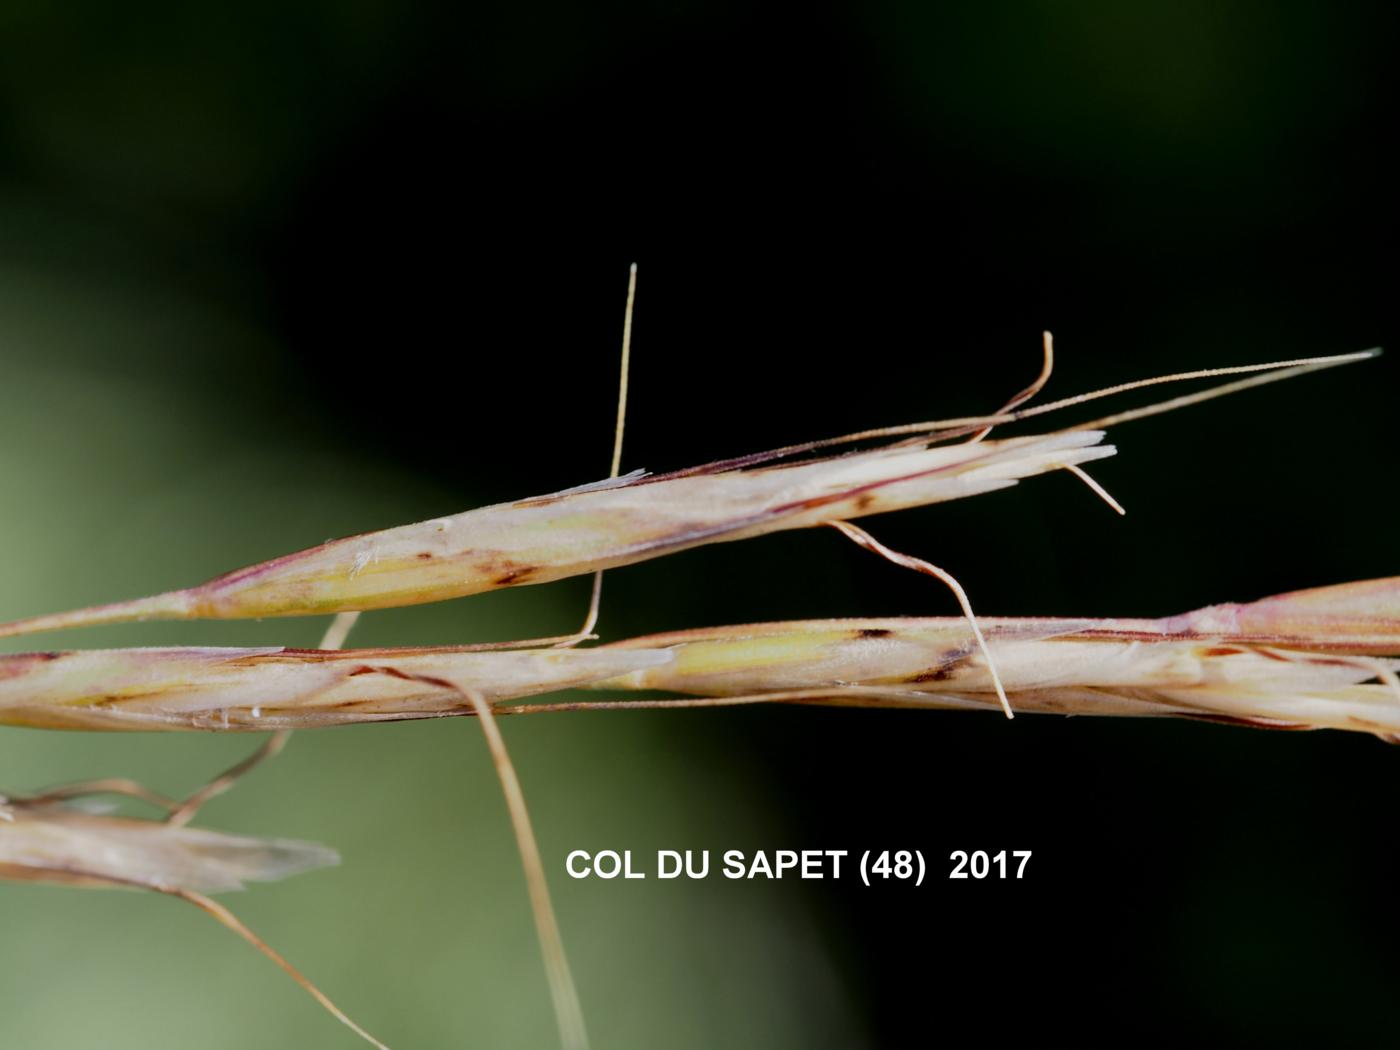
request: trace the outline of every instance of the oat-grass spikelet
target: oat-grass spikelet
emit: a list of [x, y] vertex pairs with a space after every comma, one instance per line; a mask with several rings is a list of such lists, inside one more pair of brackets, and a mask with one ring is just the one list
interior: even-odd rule
[[[1104, 426], [1162, 412], [1260, 384], [1375, 356], [1370, 352], [1187, 373], [1124, 384], [1033, 408], [1015, 408], [997, 414], [865, 431], [654, 476], [639, 472], [555, 493], [330, 542], [220, 576], [204, 584], [144, 598], [0, 624], [0, 638], [62, 628], [149, 619], [252, 618], [377, 609], [437, 601], [511, 586], [538, 584], [633, 563], [700, 546], [952, 500], [1004, 488], [1036, 474], [1073, 469], [1114, 454], [1114, 447], [1101, 444]], [[1044, 435], [983, 440], [986, 428], [1021, 421], [1098, 397], [1168, 381], [1253, 373], [1218, 387]], [[875, 448], [813, 458], [796, 458], [824, 449], [891, 437], [901, 439]], [[978, 440], [954, 445], [946, 442], [971, 434]]]
[[172, 812], [180, 806], [127, 781], [104, 781], [54, 790], [38, 798], [0, 799], [7, 819], [0, 821], [0, 878], [90, 888], [144, 889], [185, 900], [233, 931], [285, 971], [326, 1010], [370, 1044], [382, 1050], [388, 1048], [351, 1019], [314, 984], [210, 894], [240, 889], [246, 882], [278, 880], [305, 871], [338, 863], [337, 853], [320, 845], [292, 840], [251, 838], [157, 821], [91, 814], [63, 805], [60, 800], [82, 794], [115, 791], [160, 804]]
[[775, 702], [873, 707], [998, 709], [998, 679], [1017, 711], [1082, 715], [1171, 716], [1278, 729], [1332, 728], [1373, 733], [1393, 743], [1400, 735], [1400, 576], [1293, 592], [1248, 603], [1219, 605], [1160, 619], [977, 618], [989, 660], [965, 618], [902, 618], [796, 621], [674, 632], [633, 639], [604, 648], [668, 650], [673, 661], [588, 686], [604, 691], [663, 690], [692, 698], [504, 706], [497, 713]]

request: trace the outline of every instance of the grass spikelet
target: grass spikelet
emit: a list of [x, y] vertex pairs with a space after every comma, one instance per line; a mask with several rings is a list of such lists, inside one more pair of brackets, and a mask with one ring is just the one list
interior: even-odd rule
[[1270, 728], [1333, 728], [1374, 733], [1391, 742], [1400, 737], [1400, 577], [1295, 592], [1244, 604], [1217, 606], [1156, 620], [978, 618], [985, 648], [964, 619], [916, 618], [799, 621], [668, 633], [614, 644], [672, 651], [675, 660], [588, 687], [606, 690], [661, 690], [707, 698], [589, 704], [527, 704], [503, 709], [517, 711], [767, 702], [869, 706], [995, 709], [1001, 683], [1017, 709], [1046, 713], [1185, 717]]
[[315, 844], [291, 840], [250, 838], [162, 822], [89, 814], [59, 804], [55, 799], [100, 791], [116, 791], [159, 803], [160, 797], [130, 782], [108, 781], [52, 791], [40, 799], [1, 799], [6, 819], [0, 823], [0, 878], [87, 888], [143, 889], [186, 900], [238, 934], [292, 977], [319, 1004], [373, 1047], [388, 1049], [343, 1012], [322, 991], [226, 908], [207, 894], [237, 890], [249, 881], [273, 881], [340, 861], [335, 851]]
[[[1369, 352], [1159, 377], [1043, 406], [978, 417], [869, 431], [720, 462], [656, 477], [638, 473], [564, 491], [335, 541], [229, 573], [201, 585], [135, 600], [0, 624], [0, 638], [54, 629], [138, 620], [271, 617], [376, 609], [431, 602], [512, 586], [537, 584], [625, 565], [706, 544], [819, 525], [970, 496], [1011, 485], [1028, 476], [1075, 467], [1114, 454], [1094, 424], [1044, 435], [947, 444], [952, 439], [1104, 395], [1182, 378], [1257, 373], [1224, 386], [1108, 417], [1115, 424], [1256, 385], [1374, 356]], [[890, 436], [906, 439], [883, 447], [821, 458], [779, 462], [823, 448]]]
[[35, 653], [0, 656], [0, 724], [56, 729], [254, 731], [302, 729], [337, 725], [436, 717], [469, 712], [472, 708], [457, 691], [431, 683], [443, 679], [466, 683], [489, 703], [577, 686], [671, 660], [669, 652], [572, 649], [501, 651], [449, 647], [418, 649], [293, 650], [278, 648], [143, 648]]

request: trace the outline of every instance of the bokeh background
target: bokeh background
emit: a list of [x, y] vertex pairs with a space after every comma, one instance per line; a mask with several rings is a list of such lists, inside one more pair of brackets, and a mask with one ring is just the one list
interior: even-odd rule
[[[626, 264], [641, 263], [626, 468], [666, 469], [849, 429], [992, 409], [1036, 374], [1042, 327], [1059, 337], [1054, 396], [1152, 373], [1394, 345], [1393, 6], [1263, 2], [919, 4], [407, 4], [385, 3], [3, 4], [0, 32], [0, 619], [155, 592], [335, 537], [583, 483], [607, 472]], [[1204, 725], [882, 712], [749, 709], [517, 719], [504, 725], [532, 807], [597, 1047], [900, 1047], [962, 1026], [1003, 1037], [1162, 1033], [1360, 1041], [1385, 1030], [1396, 981], [1393, 832], [1400, 752], [1364, 735], [1263, 733]], [[1130, 509], [1120, 521], [1068, 477], [869, 523], [882, 539], [955, 571], [985, 614], [1152, 615], [1395, 571], [1395, 356], [1122, 428], [1097, 475]], [[554, 1027], [510, 830], [477, 725], [465, 721], [311, 732], [203, 814], [207, 826], [333, 843], [345, 863], [226, 900], [365, 1025], [395, 1047], [549, 1047]], [[28, 1048], [356, 1046], [268, 963], [194, 910], [137, 894], [0, 885], [0, 1044]], [[947, 593], [821, 530], [696, 551], [608, 575], [604, 637], [769, 618], [955, 612]], [[561, 875], [569, 849], [921, 848], [938, 869], [952, 849], [1034, 849], [1026, 880], [872, 889], [845, 882], [572, 882]], [[0, 788], [16, 793], [75, 778], [125, 774], [182, 795], [253, 746], [247, 737], [51, 734], [0, 732]], [[445, 643], [566, 632], [582, 617], [588, 585], [578, 581], [364, 617], [357, 644]], [[314, 644], [322, 622], [111, 627], [36, 644]]]

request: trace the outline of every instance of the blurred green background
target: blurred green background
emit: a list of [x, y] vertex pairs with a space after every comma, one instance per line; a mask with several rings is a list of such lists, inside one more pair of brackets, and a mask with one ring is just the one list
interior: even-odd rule
[[[1035, 375], [1041, 327], [1059, 336], [1055, 396], [1156, 372], [1393, 345], [1395, 209], [1384, 127], [1393, 110], [1394, 11], [1385, 4], [885, 3], [846, 6], [477, 4], [4, 4], [0, 33], [0, 620], [173, 588], [325, 539], [579, 484], [606, 473], [626, 264], [641, 263], [627, 468], [667, 469], [848, 429], [991, 409]], [[1392, 825], [1397, 752], [1361, 735], [1255, 733], [1202, 725], [873, 712], [747, 711], [519, 719], [504, 724], [532, 809], [597, 1047], [893, 1047], [962, 1021], [1010, 1036], [1153, 1032], [1364, 1039], [1385, 1016], [1337, 1004], [1383, 1002], [1395, 983]], [[1131, 510], [1120, 522], [1065, 478], [870, 523], [881, 539], [955, 571], [986, 614], [1152, 615], [1395, 571], [1393, 357], [1122, 429], [1119, 456], [1094, 472]], [[208, 827], [327, 842], [345, 862], [225, 901], [391, 1046], [549, 1047], [554, 1027], [510, 829], [476, 724], [463, 721], [308, 732], [201, 818]], [[273, 967], [194, 910], [136, 895], [0, 884], [0, 1043], [21, 1048], [356, 1045]], [[946, 593], [816, 532], [698, 551], [609, 574], [601, 627], [605, 636], [780, 617], [952, 613]], [[576, 883], [561, 876], [569, 849], [912, 848], [936, 860], [954, 849], [1036, 849], [1029, 882], [866, 890], [853, 883]], [[181, 795], [248, 751], [251, 737], [57, 734], [0, 732], [0, 788], [17, 793], [80, 777], [129, 775]], [[585, 581], [365, 616], [354, 644], [433, 644], [567, 632], [583, 614]], [[315, 644], [322, 622], [113, 627], [36, 644]]]

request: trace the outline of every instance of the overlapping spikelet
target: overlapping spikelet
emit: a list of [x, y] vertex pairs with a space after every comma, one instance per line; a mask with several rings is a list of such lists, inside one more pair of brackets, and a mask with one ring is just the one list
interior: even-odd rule
[[[1400, 576], [1290, 593], [1245, 604], [1220, 605], [1161, 619], [978, 619], [1007, 692], [1016, 710], [1081, 715], [1179, 716], [1287, 729], [1334, 728], [1372, 732], [1392, 741], [1400, 736]], [[895, 618], [772, 623], [653, 635], [607, 647], [670, 650], [675, 659], [588, 688], [661, 690], [717, 699], [755, 697], [778, 701], [848, 705], [993, 709], [999, 707], [989, 672], [965, 619]]]
[[305, 871], [338, 863], [338, 854], [326, 847], [300, 841], [248, 837], [160, 822], [89, 813], [58, 803], [7, 802], [7, 819], [0, 822], [0, 878], [93, 886], [177, 888], [207, 893], [241, 890], [246, 882], [275, 881]]
[[299, 650], [276, 648], [144, 648], [35, 653], [0, 656], [0, 723], [49, 729], [250, 731], [305, 728], [472, 713], [472, 704], [459, 692], [434, 682], [462, 683], [489, 703], [568, 688], [672, 660], [670, 652], [641, 650], [555, 649], [488, 651], [448, 647], [407, 649]]
[[133, 601], [0, 625], [0, 637], [65, 627], [148, 619], [246, 618], [375, 609], [432, 602], [513, 586], [543, 583], [632, 563], [702, 545], [965, 497], [1011, 485], [1021, 478], [1111, 456], [1115, 449], [1100, 444], [1102, 431], [1079, 431], [1042, 437], [934, 447], [903, 444], [867, 452], [782, 465], [657, 477], [635, 476], [330, 542], [221, 576], [202, 585]]
[[[388, 1048], [348, 1017], [318, 988], [225, 907], [205, 894], [241, 889], [246, 882], [278, 880], [308, 870], [339, 863], [334, 850], [300, 841], [239, 836], [164, 822], [92, 814], [47, 799], [0, 799], [0, 878], [90, 888], [145, 889], [189, 902], [247, 941], [286, 972], [326, 1010], [371, 1045], [383, 1050]], [[125, 790], [144, 798], [156, 797], [136, 785]]]

